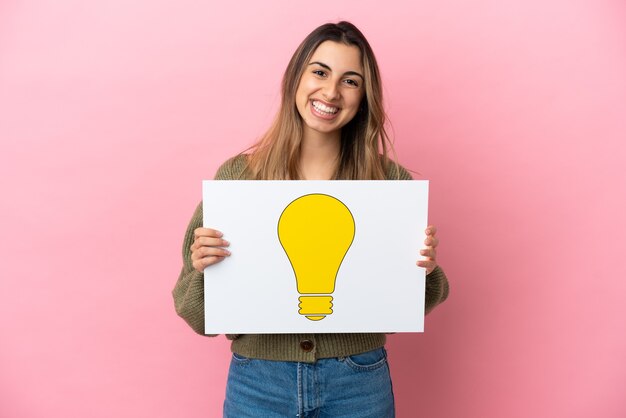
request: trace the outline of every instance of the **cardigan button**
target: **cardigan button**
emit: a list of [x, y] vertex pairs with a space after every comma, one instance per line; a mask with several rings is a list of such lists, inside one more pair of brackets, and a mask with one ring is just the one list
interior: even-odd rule
[[314, 343], [310, 340], [302, 340], [300, 343], [300, 347], [303, 351], [308, 352], [312, 351], [314, 346]]

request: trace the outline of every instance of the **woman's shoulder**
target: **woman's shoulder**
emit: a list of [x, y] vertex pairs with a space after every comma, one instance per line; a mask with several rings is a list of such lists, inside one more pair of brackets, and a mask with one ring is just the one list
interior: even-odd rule
[[248, 155], [243, 153], [234, 156], [230, 158], [221, 165], [218, 169], [215, 175], [215, 180], [236, 180], [245, 179], [246, 174], [245, 174], [248, 163]]
[[395, 161], [386, 156], [380, 155], [381, 160], [385, 169], [385, 180], [412, 180], [413, 178], [409, 171], [404, 167]]

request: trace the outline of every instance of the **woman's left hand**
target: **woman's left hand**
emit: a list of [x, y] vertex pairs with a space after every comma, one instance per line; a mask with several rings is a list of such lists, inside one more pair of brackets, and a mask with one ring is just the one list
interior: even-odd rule
[[424, 243], [427, 247], [419, 251], [424, 258], [423, 260], [418, 260], [416, 264], [420, 267], [426, 268], [426, 274], [430, 274], [437, 266], [436, 255], [436, 248], [439, 242], [439, 241], [435, 236], [437, 229], [433, 225], [429, 225], [425, 231], [426, 237]]

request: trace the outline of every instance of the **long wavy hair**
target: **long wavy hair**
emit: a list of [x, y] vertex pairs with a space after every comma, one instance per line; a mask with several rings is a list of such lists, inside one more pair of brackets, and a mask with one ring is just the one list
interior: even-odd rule
[[382, 85], [378, 66], [373, 52], [368, 42], [359, 29], [349, 22], [343, 21], [336, 24], [330, 23], [318, 27], [305, 38], [293, 55], [283, 76], [280, 108], [271, 126], [255, 145], [249, 148], [248, 170], [251, 178], [267, 180], [292, 180], [301, 179], [299, 169], [300, 147], [303, 136], [303, 121], [296, 107], [296, 93], [300, 80], [311, 57], [319, 45], [327, 40], [359, 47], [364, 75], [364, 93], [359, 110], [352, 120], [342, 128], [339, 160], [334, 179], [370, 180], [385, 179], [390, 162], [388, 156], [389, 151], [394, 152], [392, 143], [385, 129], [386, 116], [383, 107]]

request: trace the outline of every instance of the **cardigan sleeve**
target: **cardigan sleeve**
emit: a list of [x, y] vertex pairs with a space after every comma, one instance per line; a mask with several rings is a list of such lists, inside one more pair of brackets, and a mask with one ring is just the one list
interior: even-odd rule
[[425, 315], [432, 311], [435, 307], [447, 299], [449, 292], [449, 286], [447, 278], [443, 270], [440, 266], [437, 266], [430, 274], [426, 275], [425, 292]]
[[202, 225], [202, 201], [197, 207], [187, 228], [183, 241], [182, 255], [183, 257], [183, 265], [177, 282], [172, 292], [176, 311], [179, 316], [183, 318], [194, 331], [204, 335], [204, 275], [193, 267], [191, 259], [191, 252], [190, 248], [194, 240], [194, 230]]

